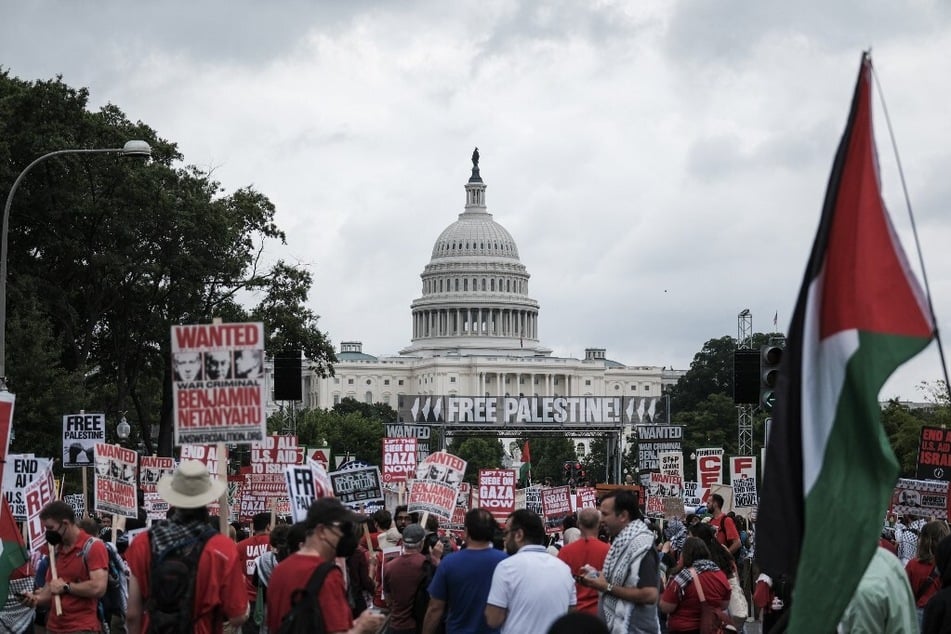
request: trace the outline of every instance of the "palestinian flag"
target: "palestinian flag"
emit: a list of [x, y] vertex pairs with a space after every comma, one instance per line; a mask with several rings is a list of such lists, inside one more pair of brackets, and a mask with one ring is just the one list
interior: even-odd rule
[[776, 581], [783, 575], [795, 576], [789, 632], [833, 632], [876, 549], [884, 514], [900, 468], [883, 429], [877, 396], [892, 371], [927, 346], [935, 331], [926, 300], [909, 267], [881, 199], [871, 113], [871, 58], [864, 54], [848, 122], [833, 165], [820, 222], [790, 328], [780, 370], [757, 524], [756, 562]]
[[528, 440], [526, 440], [522, 449], [522, 465], [520, 468], [519, 479], [523, 481], [526, 486], [530, 485], [531, 477], [531, 464], [530, 445]]
[[26, 552], [22, 536], [15, 522], [5, 496], [0, 495], [0, 539], [2, 550], [0, 554], [0, 597], [4, 597], [0, 601], [0, 605], [5, 604], [8, 597], [10, 577], [16, 569], [24, 565], [27, 561]]

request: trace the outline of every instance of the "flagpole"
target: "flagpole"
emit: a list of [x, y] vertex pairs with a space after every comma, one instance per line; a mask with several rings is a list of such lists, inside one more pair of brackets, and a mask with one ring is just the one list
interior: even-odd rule
[[[941, 366], [945, 383], [945, 389], [951, 404], [951, 387], [943, 345], [934, 309], [931, 291], [916, 224], [913, 213], [901, 159], [898, 152], [897, 143], [885, 100], [882, 86], [874, 67], [870, 62], [872, 72], [878, 92], [895, 157], [903, 194], [907, 209], [919, 262], [929, 312], [934, 330], [934, 337], [937, 344]], [[865, 54], [871, 63], [870, 51]]]

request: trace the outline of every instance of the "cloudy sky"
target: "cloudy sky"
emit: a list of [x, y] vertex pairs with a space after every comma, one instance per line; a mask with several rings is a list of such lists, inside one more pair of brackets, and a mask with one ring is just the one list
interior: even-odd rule
[[[810, 2], [600, 1], [309, 2], [51, 2], [6, 3], [0, 28], [0, 65], [24, 80], [62, 77], [73, 87], [89, 87], [93, 108], [110, 102], [178, 144], [188, 163], [210, 170], [228, 191], [250, 184], [271, 198], [290, 240], [269, 253], [308, 266], [317, 280], [310, 301], [334, 343], [359, 339], [370, 354], [394, 353], [411, 342], [410, 302], [421, 293], [420, 275], [438, 235], [463, 209], [472, 148], [478, 145], [489, 210], [514, 237], [531, 276], [530, 294], [541, 303], [540, 340], [558, 355], [582, 356], [585, 347], [606, 347], [609, 357], [628, 364], [686, 367], [706, 339], [737, 334], [737, 313], [749, 307], [756, 332], [787, 327], [812, 242], [836, 145], [844, 127], [862, 50], [870, 47], [895, 131], [941, 329], [951, 326], [951, 117], [951, 4], [938, 0]], [[914, 248], [901, 183], [879, 103], [875, 103], [884, 195], [908, 251]], [[915, 384], [942, 376], [934, 345], [889, 381], [882, 395], [919, 399]]]

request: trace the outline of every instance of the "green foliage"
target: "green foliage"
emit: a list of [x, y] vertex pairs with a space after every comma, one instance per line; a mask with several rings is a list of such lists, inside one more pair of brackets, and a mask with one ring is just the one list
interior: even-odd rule
[[318, 409], [309, 409], [297, 413], [297, 435], [300, 444], [310, 446], [330, 446], [334, 456], [349, 456], [368, 463], [377, 465], [381, 464], [381, 440], [384, 436], [384, 425], [381, 420], [364, 416], [355, 410], [347, 413]]
[[[10, 214], [7, 355], [11, 390], [18, 394], [15, 425], [19, 431], [23, 421], [48, 421], [51, 408], [61, 414], [80, 409], [105, 412], [113, 426], [124, 409], [145, 451], [171, 455], [172, 417], [169, 335], [172, 324], [209, 322], [217, 316], [226, 321], [264, 321], [268, 354], [294, 347], [302, 348], [320, 376], [332, 373], [333, 351], [305, 302], [313, 280], [307, 271], [280, 261], [267, 268], [261, 257], [266, 244], [285, 240], [275, 221], [276, 210], [267, 197], [248, 186], [228, 194], [206, 172], [190, 166], [182, 167], [178, 147], [141, 122], [133, 123], [114, 104], [90, 113], [87, 90], [70, 88], [59, 79], [26, 83], [0, 71], [0, 196], [4, 198], [21, 170], [39, 156], [59, 149], [120, 147], [129, 139], [144, 139], [154, 148], [152, 162], [98, 154], [56, 156], [39, 164], [21, 181]], [[60, 427], [47, 424], [28, 433], [34, 449], [59, 446]], [[29, 315], [37, 330], [13, 327], [13, 319]], [[150, 429], [159, 425], [158, 448], [152, 446]], [[36, 353], [35, 335], [46, 341], [42, 356]], [[247, 307], [237, 301], [239, 294], [255, 305]]]
[[546, 478], [551, 478], [553, 483], [562, 484], [564, 479], [563, 474], [563, 468], [564, 462], [577, 460], [576, 447], [574, 442], [571, 438], [563, 437], [529, 437], [532, 462], [532, 478], [534, 482], [542, 482]]
[[501, 467], [504, 451], [501, 441], [496, 438], [473, 436], [454, 436], [448, 452], [468, 461], [464, 480], [474, 485], [478, 483], [479, 469], [497, 468]]
[[397, 421], [397, 412], [389, 405], [382, 403], [378, 403], [370, 404], [359, 401], [351, 397], [345, 397], [340, 402], [333, 406], [332, 410], [337, 413], [342, 414], [347, 414], [356, 413], [366, 418], [375, 420], [384, 424]]

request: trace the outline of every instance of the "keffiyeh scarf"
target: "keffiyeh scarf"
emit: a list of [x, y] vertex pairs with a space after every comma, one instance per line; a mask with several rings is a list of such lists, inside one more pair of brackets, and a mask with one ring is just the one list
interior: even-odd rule
[[[692, 582], [692, 577], [690, 573], [690, 566], [681, 570], [674, 578], [674, 582], [676, 582], [678, 587], [678, 603], [682, 601], [684, 592], [687, 585]], [[719, 566], [710, 560], [704, 559], [700, 559], [693, 563], [692, 568], [697, 572], [698, 576], [704, 572], [715, 572], [720, 570]]]
[[[604, 563], [603, 574], [610, 584], [620, 586], [631, 586], [636, 585], [637, 579], [636, 572], [639, 567], [641, 559], [654, 548], [654, 533], [640, 520], [634, 520], [615, 537]], [[610, 631], [614, 631], [612, 622], [616, 615], [625, 614], [626, 610], [620, 610], [618, 604], [621, 599], [606, 593], [601, 596], [601, 613], [605, 618]], [[635, 573], [630, 579], [632, 569]]]

